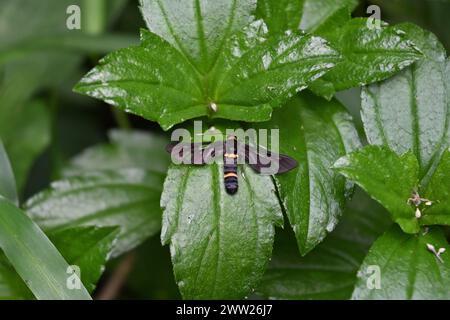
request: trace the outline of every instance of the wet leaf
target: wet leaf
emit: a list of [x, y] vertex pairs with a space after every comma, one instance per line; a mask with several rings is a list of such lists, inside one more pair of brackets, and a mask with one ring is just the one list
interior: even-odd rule
[[141, 11], [147, 26], [150, 31], [158, 35], [180, 51], [201, 73], [205, 74], [213, 68], [215, 61], [220, 54], [223, 47], [230, 35], [240, 30], [253, 20], [252, 12], [256, 9], [256, 0], [225, 0], [219, 1], [197, 0], [180, 1], [174, 0], [140, 0]]
[[[357, 193], [350, 206], [346, 208], [343, 218], [336, 229], [327, 238], [305, 257], [300, 257], [293, 235], [283, 231], [277, 232], [273, 258], [257, 290], [257, 294], [266, 298], [277, 299], [349, 299], [356, 281], [356, 273], [368, 250], [373, 241], [392, 224], [388, 215], [382, 208], [377, 206], [362, 191]], [[360, 203], [366, 203], [361, 208]]]
[[[432, 228], [426, 234], [410, 235], [401, 232], [397, 226], [393, 226], [390, 230], [378, 239], [371, 248], [358, 273], [359, 278], [352, 296], [353, 299], [365, 299], [402, 300], [406, 299], [429, 300], [450, 299], [448, 288], [450, 284], [450, 260], [448, 253], [450, 249], [442, 231], [437, 228]], [[444, 247], [447, 251], [440, 255], [441, 261], [426, 247], [431, 244], [436, 250]], [[375, 288], [377, 276], [380, 277], [379, 288]]]
[[[296, 92], [306, 88], [309, 83], [323, 75], [339, 61], [339, 54], [326, 43], [323, 39], [304, 34], [298, 31], [273, 37], [269, 36], [267, 28], [262, 21], [258, 20], [233, 34], [227, 32], [222, 45], [215, 51], [215, 43], [201, 41], [200, 60], [193, 60], [188, 49], [181, 47], [183, 43], [177, 40], [176, 48], [155, 34], [142, 30], [141, 35], [141, 45], [117, 51], [107, 56], [76, 85], [75, 91], [107, 102], [127, 111], [159, 123], [163, 129], [167, 130], [176, 124], [192, 118], [207, 116], [252, 122], [269, 120], [273, 108], [278, 107]], [[171, 42], [181, 36], [191, 37], [181, 31], [172, 38], [159, 29], [159, 25], [153, 28]], [[211, 49], [215, 52], [214, 64], [210, 67], [204, 67], [210, 63], [210, 55], [201, 56], [205, 49]], [[179, 2], [169, 8], [179, 13], [178, 6], [185, 6]], [[207, 12], [201, 21], [210, 19], [214, 12]], [[191, 22], [197, 26], [196, 19]], [[197, 66], [201, 61], [203, 68]]]
[[[368, 19], [357, 18], [351, 19], [351, 10], [356, 6], [357, 1], [342, 0], [344, 1], [316, 0], [312, 1], [305, 1], [303, 16], [301, 20], [301, 28], [316, 35], [327, 39], [332, 47], [338, 49], [343, 59], [332, 69], [320, 79], [316, 81], [309, 86], [312, 91], [330, 100], [337, 91], [356, 87], [386, 79], [411, 64], [422, 56], [414, 45], [415, 37], [399, 26], [387, 26], [383, 23], [379, 29], [369, 28]], [[296, 19], [300, 19], [301, 10], [274, 0], [259, 0], [257, 13], [265, 20], [272, 32], [281, 32], [291, 29], [298, 29], [298, 24]], [[292, 21], [296, 26], [287, 22]], [[289, 21], [286, 17], [293, 17]], [[296, 1], [296, 6], [301, 6]]]
[[87, 290], [92, 293], [95, 288], [97, 283], [105, 268], [105, 265], [108, 260], [119, 231], [119, 227], [106, 227], [102, 228], [94, 227], [77, 227], [48, 233], [49, 238], [58, 249], [69, 264], [79, 266], [81, 279]]
[[418, 220], [415, 215], [415, 209], [407, 203], [413, 191], [418, 189], [418, 165], [417, 160], [413, 154], [409, 152], [401, 156], [398, 155], [393, 151], [385, 147], [375, 146], [367, 146], [359, 150], [349, 154], [341, 158], [334, 164], [334, 168], [340, 173], [350, 180], [353, 181], [366, 191], [371, 197], [381, 203], [391, 214], [393, 220], [399, 224], [404, 232], [411, 233], [416, 233], [420, 230]]
[[4, 197], [17, 205], [18, 205], [18, 199], [16, 187], [16, 183], [15, 179], [9, 160], [8, 156], [4, 148], [2, 141], [0, 139], [0, 197]]
[[327, 25], [326, 29], [317, 33], [322, 36], [328, 40], [332, 45], [340, 51], [343, 57], [343, 61], [339, 62], [336, 67], [323, 77], [323, 81], [332, 83], [335, 92], [376, 82], [390, 77], [399, 71], [410, 65], [423, 56], [421, 52], [416, 48], [413, 35], [406, 33], [401, 27], [381, 25], [381, 28], [368, 28], [368, 19], [356, 18], [350, 20], [339, 28], [330, 28]]
[[343, 10], [350, 12], [357, 6], [358, 2], [357, 0], [305, 0], [301, 22], [301, 29], [305, 30], [308, 32], [314, 33], [315, 32], [329, 22], [333, 17], [337, 17], [335, 15]]
[[427, 205], [420, 221], [422, 225], [431, 225], [435, 224], [446, 225], [450, 225], [450, 149], [447, 149], [444, 153], [437, 167], [432, 176], [429, 184], [424, 195], [424, 197], [432, 201], [432, 205], [428, 207]]
[[66, 284], [68, 276], [67, 272], [69, 265], [42, 231], [27, 215], [7, 200], [0, 197], [0, 246], [8, 259], [33, 293], [39, 299], [53, 299], [57, 300], [64, 299], [91, 299], [83, 284], [80, 290], [69, 290]]
[[223, 166], [216, 163], [206, 166], [172, 166], [165, 181], [161, 204], [164, 209], [161, 239], [164, 245], [170, 243], [171, 254], [175, 277], [182, 295], [185, 299], [221, 299], [242, 298], [253, 291], [262, 276], [272, 253], [272, 248], [274, 237], [274, 224], [282, 224], [282, 214], [275, 192], [275, 188], [269, 176], [262, 176], [254, 173], [248, 166], [239, 167], [239, 190], [233, 197], [226, 193], [223, 182]]
[[257, 2], [256, 17], [264, 20], [270, 32], [275, 34], [278, 33], [283, 33], [287, 30], [295, 30], [299, 29], [305, 0], [280, 0], [276, 1], [272, 0], [258, 0]]
[[337, 159], [360, 146], [359, 139], [351, 117], [345, 109], [337, 100], [327, 101], [306, 92], [293, 99], [285, 106], [274, 114], [271, 121], [263, 124], [259, 127], [270, 129], [279, 129], [280, 141], [279, 151], [296, 159], [300, 163], [297, 168], [289, 172], [275, 176], [281, 200], [296, 236], [301, 255], [305, 255], [324, 239], [336, 226], [343, 210], [346, 196], [351, 194], [352, 186], [342, 177], [330, 168]]
[[112, 255], [117, 256], [135, 247], [151, 236], [157, 233], [160, 229], [161, 211], [159, 207], [159, 201], [164, 175], [155, 172], [145, 171], [141, 169], [124, 169], [124, 170], [93, 172], [52, 183], [51, 188], [34, 196], [26, 203], [25, 207], [30, 217], [47, 232], [80, 226], [95, 226], [99, 227], [120, 226], [121, 230]]
[[425, 53], [425, 57], [411, 67], [392, 78], [380, 83], [364, 88], [362, 95], [362, 116], [365, 130], [369, 143], [379, 145], [385, 145], [400, 154], [410, 150], [418, 158], [420, 185], [425, 188], [446, 147], [450, 145], [450, 102], [449, 76], [450, 64], [446, 58], [446, 53], [439, 41], [431, 34], [413, 25], [408, 24], [401, 27], [409, 32], [414, 32], [419, 47]]

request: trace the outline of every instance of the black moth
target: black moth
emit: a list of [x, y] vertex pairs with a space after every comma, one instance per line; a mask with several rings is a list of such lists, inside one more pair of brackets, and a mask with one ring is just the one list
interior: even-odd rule
[[236, 193], [238, 189], [238, 178], [237, 171], [239, 158], [245, 159], [245, 163], [258, 173], [262, 173], [263, 168], [269, 169], [273, 161], [278, 161], [278, 170], [269, 174], [280, 174], [294, 169], [298, 164], [296, 160], [288, 156], [271, 152], [267, 150], [265, 155], [257, 152], [256, 148], [249, 145], [238, 142], [237, 136], [229, 136], [226, 141], [220, 141], [206, 145], [202, 143], [194, 143], [186, 144], [175, 142], [171, 143], [167, 146], [166, 150], [181, 163], [185, 163], [197, 165], [204, 165], [209, 163], [216, 156], [223, 156], [224, 166], [224, 182], [225, 188], [228, 194], [232, 195]]

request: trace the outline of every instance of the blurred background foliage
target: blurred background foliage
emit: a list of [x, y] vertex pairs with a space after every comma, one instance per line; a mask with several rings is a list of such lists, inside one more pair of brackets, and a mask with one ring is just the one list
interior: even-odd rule
[[[106, 53], [138, 42], [140, 28], [145, 26], [138, 8], [138, 0], [109, 0], [105, 1], [89, 0], [2, 0], [0, 4], [0, 134], [12, 162], [22, 200], [47, 187], [51, 181], [59, 178], [63, 167], [72, 157], [88, 147], [107, 140], [107, 132], [114, 127], [130, 127], [159, 132], [159, 125], [130, 115], [126, 117], [102, 102], [73, 93], [72, 88], [87, 71], [97, 64], [98, 60]], [[154, 237], [124, 257], [115, 258], [110, 264], [100, 282], [96, 295], [102, 297], [102, 290], [111, 285], [111, 280], [124, 274], [128, 275], [109, 298], [158, 299], [180, 298], [173, 276], [168, 247], [161, 247], [159, 237]], [[435, 33], [450, 51], [450, 18], [450, 0], [373, 0], [361, 2], [354, 15], [367, 17], [366, 8], [373, 3], [380, 6], [382, 19], [390, 23], [412, 22]], [[361, 131], [359, 88], [338, 93], [338, 97], [353, 115]], [[295, 244], [289, 232], [279, 230], [273, 259], [281, 263], [290, 259], [280, 247]], [[66, 26], [67, 7], [73, 4], [80, 5], [82, 16], [82, 30], [68, 30]], [[369, 207], [379, 207], [358, 191], [350, 206], [362, 212]], [[313, 256], [298, 262], [307, 268], [308, 264], [318, 263]], [[336, 297], [346, 297], [350, 288], [344, 288], [336, 293]], [[346, 229], [344, 224], [334, 232], [336, 238]], [[367, 249], [371, 239], [363, 239], [361, 246]], [[269, 275], [277, 270], [274, 264], [269, 270]], [[259, 291], [265, 291], [263, 283]], [[374, 236], [379, 231], [371, 230]], [[387, 222], [379, 222], [385, 226]]]

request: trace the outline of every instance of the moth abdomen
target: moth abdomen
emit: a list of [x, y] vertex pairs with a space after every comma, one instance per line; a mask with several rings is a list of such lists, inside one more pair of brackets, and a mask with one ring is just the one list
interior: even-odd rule
[[238, 178], [237, 173], [233, 173], [231, 172], [229, 173], [225, 173], [224, 176], [224, 183], [227, 193], [232, 195], [236, 193], [238, 189]]

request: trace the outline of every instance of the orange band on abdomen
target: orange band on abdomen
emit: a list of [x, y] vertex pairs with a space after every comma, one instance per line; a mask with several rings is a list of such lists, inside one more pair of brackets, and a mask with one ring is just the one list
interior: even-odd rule
[[238, 158], [238, 155], [236, 154], [232, 154], [226, 153], [225, 152], [224, 157], [229, 158]]

